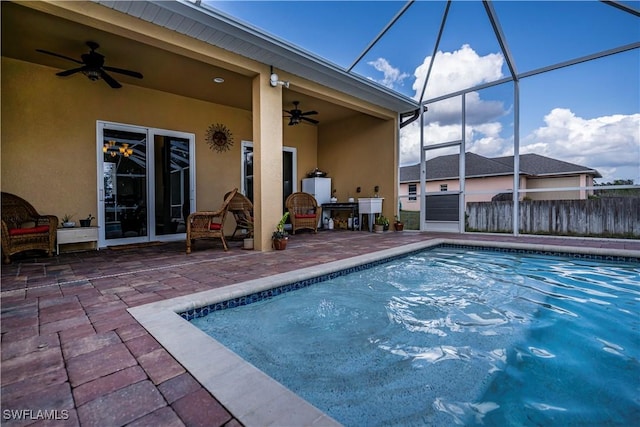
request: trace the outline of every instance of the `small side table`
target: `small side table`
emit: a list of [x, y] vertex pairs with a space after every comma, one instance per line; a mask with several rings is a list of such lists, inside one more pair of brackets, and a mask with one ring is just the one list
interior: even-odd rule
[[93, 226], [91, 227], [81, 227], [57, 228], [57, 243], [56, 254], [59, 254], [60, 245], [65, 244], [92, 242], [94, 243], [95, 250], [98, 250], [98, 227]]
[[[341, 211], [339, 210], [345, 211], [349, 211], [354, 221], [358, 218], [358, 203], [352, 202], [354, 203], [341, 203], [335, 202], [337, 203], [325, 203], [321, 205], [324, 212]], [[352, 223], [351, 231], [356, 230], [356, 227], [354, 223]]]

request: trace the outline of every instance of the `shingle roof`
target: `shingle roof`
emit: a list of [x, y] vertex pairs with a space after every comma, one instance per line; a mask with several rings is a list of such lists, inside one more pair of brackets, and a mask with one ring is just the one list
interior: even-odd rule
[[[521, 154], [520, 159], [520, 168], [521, 174], [529, 176], [553, 176], [585, 173], [597, 177], [601, 177], [598, 171], [594, 169], [535, 154]], [[513, 173], [514, 156], [508, 156], [493, 158], [488, 158], [468, 151], [465, 158], [465, 174], [466, 178], [508, 175]], [[437, 157], [426, 162], [427, 181], [449, 179], [458, 179], [459, 171], [458, 154]], [[400, 182], [416, 182], [420, 180], [420, 164], [400, 167]]]
[[[523, 173], [536, 176], [569, 174], [584, 173], [591, 174], [597, 177], [601, 177], [600, 173], [596, 170], [591, 168], [551, 158], [536, 154], [520, 154], [520, 168]], [[513, 156], [507, 156], [492, 159], [509, 165], [513, 165]]]

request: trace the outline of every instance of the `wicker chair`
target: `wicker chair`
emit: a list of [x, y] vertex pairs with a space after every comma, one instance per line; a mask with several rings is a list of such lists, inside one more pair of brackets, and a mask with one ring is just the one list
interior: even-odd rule
[[46, 252], [48, 256], [54, 256], [55, 244], [57, 234], [58, 218], [53, 215], [40, 215], [30, 203], [13, 194], [1, 192], [2, 241], [1, 245], [4, 265], [11, 262], [10, 257], [14, 254], [30, 250], [41, 250]]
[[[243, 234], [243, 238], [253, 237], [254, 224], [253, 209], [253, 205], [249, 198], [238, 192], [233, 197], [229, 205], [229, 211], [233, 216], [236, 223], [236, 227], [231, 237], [232, 239], [236, 237], [236, 232], [243, 230], [247, 232]], [[230, 193], [225, 194], [225, 200], [229, 195]]]
[[228, 249], [224, 233], [224, 224], [230, 203], [238, 190], [235, 189], [228, 193], [221, 207], [216, 211], [200, 211], [189, 214], [187, 221], [186, 246], [186, 253], [190, 255], [192, 246], [196, 239], [220, 239], [226, 252]]
[[286, 198], [285, 205], [290, 214], [290, 218], [292, 226], [292, 234], [301, 229], [308, 229], [313, 230], [314, 233], [317, 233], [318, 223], [321, 216], [321, 209], [313, 195], [303, 192], [295, 192]]

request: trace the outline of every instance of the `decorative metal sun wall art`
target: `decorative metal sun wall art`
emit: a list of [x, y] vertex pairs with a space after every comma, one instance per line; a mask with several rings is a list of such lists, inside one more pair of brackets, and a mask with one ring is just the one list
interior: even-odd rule
[[221, 153], [230, 149], [233, 144], [233, 138], [232, 134], [228, 128], [224, 124], [217, 123], [213, 124], [207, 129], [205, 138], [211, 149], [217, 151]]

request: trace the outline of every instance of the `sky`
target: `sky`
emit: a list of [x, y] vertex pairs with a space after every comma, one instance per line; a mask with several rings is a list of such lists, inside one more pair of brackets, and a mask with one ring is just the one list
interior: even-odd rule
[[[292, 44], [340, 67], [354, 72], [416, 100], [424, 100], [498, 80], [511, 75], [506, 60], [481, 1], [456, 1], [452, 3], [424, 93], [423, 89], [446, 3], [432, 0], [414, 1], [369, 51], [364, 51], [406, 5], [405, 1], [204, 1], [207, 5]], [[596, 169], [603, 175], [597, 182], [604, 183], [619, 179], [630, 179], [640, 185], [640, 48], [520, 79], [520, 153], [535, 153]], [[618, 47], [640, 42], [640, 18], [599, 1], [494, 1], [493, 5], [516, 70], [520, 74]], [[466, 94], [466, 150], [489, 157], [513, 155], [514, 125], [514, 85], [510, 83]], [[461, 139], [461, 101], [460, 97], [431, 104], [425, 118], [425, 139], [430, 144]], [[401, 130], [400, 166], [419, 163], [419, 124], [415, 122]], [[640, 1], [624, 1], [625, 5], [640, 10]]]

